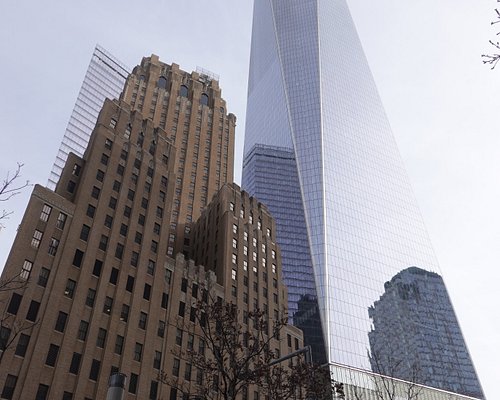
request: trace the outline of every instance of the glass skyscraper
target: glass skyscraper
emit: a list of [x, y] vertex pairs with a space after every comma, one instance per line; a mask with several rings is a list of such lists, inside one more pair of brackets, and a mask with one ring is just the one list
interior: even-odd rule
[[[289, 290], [292, 319], [306, 320], [299, 306], [316, 301], [317, 314], [321, 321], [326, 358], [329, 362], [368, 371], [373, 370], [368, 353], [372, 326], [369, 311], [384, 291], [384, 285], [400, 272], [414, 266], [439, 274], [439, 267], [389, 124], [347, 5], [345, 0], [255, 0], [252, 38], [242, 187], [268, 205], [278, 224], [278, 241], [282, 248], [284, 273]], [[455, 368], [462, 382], [472, 377], [477, 383], [476, 397], [483, 396], [464, 342], [457, 322], [454, 328], [440, 333], [456, 344], [455, 351], [467, 354]], [[463, 385], [455, 391], [471, 394]], [[309, 312], [313, 322], [314, 306]], [[440, 386], [428, 380], [424, 384]], [[444, 364], [433, 368], [446, 368]]]
[[54, 190], [66, 161], [68, 154], [72, 152], [81, 157], [87, 147], [89, 139], [98, 117], [100, 111], [106, 98], [114, 99], [119, 97], [130, 69], [104, 49], [97, 44], [93, 54], [64, 135], [48, 180], [47, 187]]

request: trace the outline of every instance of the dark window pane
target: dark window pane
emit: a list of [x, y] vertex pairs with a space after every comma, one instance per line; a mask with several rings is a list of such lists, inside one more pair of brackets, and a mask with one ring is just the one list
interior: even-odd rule
[[14, 397], [13, 396], [17, 381], [17, 376], [15, 376], [8, 374], [6, 378], [5, 384], [3, 389], [2, 391], [1, 398], [10, 400]]
[[30, 340], [30, 336], [25, 334], [20, 334], [20, 336], [16, 347], [15, 354], [18, 356], [24, 357], [26, 353], [28, 345]]
[[49, 387], [48, 385], [40, 384], [39, 384], [35, 399], [36, 400], [46, 400], [48, 395]]
[[95, 359], [93, 359], [89, 375], [89, 379], [95, 381], [97, 381], [99, 375], [100, 365], [100, 361]]
[[11, 314], [16, 315], [19, 309], [21, 303], [22, 297], [23, 296], [17, 293], [13, 293], [8, 307], [7, 312]]
[[26, 319], [30, 321], [35, 322], [36, 320], [40, 305], [40, 303], [36, 301], [32, 300], [29, 307], [26, 317]]
[[49, 350], [46, 359], [45, 364], [49, 366], [55, 366], [59, 350], [59, 346], [58, 346], [54, 344], [50, 344]]
[[59, 332], [64, 332], [68, 315], [67, 313], [60, 311], [58, 315], [58, 317], [56, 321], [55, 327], [54, 329]]
[[82, 355], [79, 353], [73, 353], [73, 354], [69, 370], [70, 373], [74, 374], [78, 374], [79, 369], [80, 367], [80, 363]]
[[110, 274], [109, 283], [116, 285], [118, 278], [119, 270], [113, 267]]
[[96, 259], [94, 265], [93, 271], [93, 275], [100, 277], [102, 269], [103, 263], [101, 260]]
[[80, 269], [82, 261], [83, 260], [84, 252], [76, 248], [72, 264]]

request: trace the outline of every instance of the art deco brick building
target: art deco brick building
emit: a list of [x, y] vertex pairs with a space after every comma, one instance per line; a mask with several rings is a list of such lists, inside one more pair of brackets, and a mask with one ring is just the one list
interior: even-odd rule
[[[189, 396], [189, 388], [203, 378], [202, 372], [176, 355], [188, 350], [204, 350], [204, 342], [192, 317], [197, 301], [206, 297], [221, 297], [238, 306], [240, 323], [246, 324], [248, 312], [256, 308], [266, 310], [269, 319], [286, 314], [287, 294], [281, 278], [280, 252], [275, 243], [275, 224], [266, 208], [233, 185], [222, 185], [228, 179], [232, 179], [232, 156], [235, 117], [226, 115], [217, 82], [161, 63], [154, 56], [145, 59], [129, 79], [120, 101], [106, 100], [83, 158], [70, 153], [55, 191], [36, 185], [1, 278], [15, 277], [9, 290], [0, 293], [1, 326], [0, 331], [0, 399], [105, 399], [109, 374], [119, 371], [127, 375], [127, 399], [174, 399]], [[288, 327], [281, 341], [272, 341], [271, 347], [283, 355], [302, 346], [302, 333], [294, 327]], [[197, 261], [186, 261], [181, 251], [173, 258], [176, 231], [183, 239], [179, 247]], [[184, 234], [190, 232], [190, 221], [202, 214], [190, 240]], [[186, 391], [181, 394], [171, 380], [181, 382]], [[159, 113], [152, 111], [155, 102]]]
[[158, 56], [152, 55], [141, 62], [127, 79], [124, 90], [120, 98], [134, 109], [142, 112], [144, 116], [152, 121], [153, 125], [163, 129], [177, 150], [174, 166], [176, 177], [172, 212], [170, 216], [170, 232], [168, 240], [168, 254], [172, 255], [180, 251], [188, 253], [190, 223], [196, 221], [213, 194], [219, 190], [224, 183], [232, 183], [234, 164], [234, 139], [236, 120], [235, 114], [227, 113], [226, 101], [222, 98], [218, 81], [206, 73], [195, 72], [189, 73], [180, 70], [177, 64], [168, 65], [159, 61]]

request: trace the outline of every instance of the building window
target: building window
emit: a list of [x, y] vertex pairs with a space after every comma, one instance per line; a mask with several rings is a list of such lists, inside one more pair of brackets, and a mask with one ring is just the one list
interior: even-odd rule
[[163, 218], [163, 208], [158, 206], [156, 212], [156, 216], [159, 218]]
[[82, 355], [79, 353], [74, 352], [72, 358], [70, 365], [69, 372], [73, 374], [78, 374], [81, 360]]
[[124, 249], [124, 245], [120, 243], [117, 243], [115, 251], [115, 256], [116, 258], [121, 260], [123, 256]]
[[70, 180], [69, 182], [68, 180], [67, 188], [67, 192], [72, 193], [73, 193], [76, 187], [76, 183], [75, 182]]
[[140, 244], [142, 243], [142, 233], [138, 232], [136, 232], [135, 237], [135, 243]]
[[129, 313], [129, 309], [130, 309], [129, 305], [123, 303], [120, 316], [120, 320], [124, 322], [128, 322]]
[[35, 400], [46, 400], [48, 395], [49, 387], [48, 385], [40, 384], [39, 384], [37, 392], [35, 398]]
[[98, 199], [100, 194], [100, 189], [97, 187], [95, 186], [94, 185], [91, 193], [91, 195], [94, 199]]
[[106, 251], [108, 243], [108, 237], [104, 235], [101, 235], [100, 241], [99, 244], [99, 249], [103, 251]]
[[168, 294], [164, 292], [165, 293], [162, 293], [161, 307], [165, 309], [167, 308], [168, 304]]
[[60, 212], [57, 219], [56, 224], [56, 228], [60, 229], [60, 230], [64, 229], [65, 224], [67, 217], [67, 215], [63, 213]]
[[105, 174], [103, 170], [98, 169], [97, 173], [96, 174], [96, 180], [100, 182], [103, 182]]
[[21, 269], [20, 276], [19, 274], [20, 279], [24, 280], [28, 280], [30, 276], [33, 265], [33, 264], [31, 261], [27, 260], [25, 260]]
[[180, 90], [180, 96], [183, 97], [188, 97], [188, 90], [187, 86], [183, 85], [181, 85]]
[[232, 280], [236, 280], [237, 275], [237, 271], [234, 269], [233, 268], [231, 272]]
[[84, 224], [82, 227], [80, 235], [80, 239], [86, 242], [88, 239], [90, 232], [90, 226]]
[[116, 208], [117, 200], [116, 198], [112, 197], [111, 196], [108, 204], [108, 207], [114, 210]]
[[11, 400], [13, 397], [14, 392], [17, 382], [17, 376], [12, 375], [8, 374], [5, 381], [4, 387], [2, 391], [1, 398]]
[[56, 321], [55, 327], [54, 329], [59, 332], [64, 332], [68, 315], [67, 313], [60, 311], [58, 315], [58, 317]]
[[120, 182], [116, 180], [115, 180], [113, 184], [113, 190], [117, 192], [119, 192], [121, 188], [121, 182]]
[[155, 351], [155, 354], [153, 362], [153, 368], [154, 368], [159, 370], [161, 366], [161, 362], [162, 354], [160, 351]]
[[51, 210], [52, 212], [52, 207], [46, 204], [44, 204], [40, 217], [40, 220], [44, 222], [47, 222], [50, 216]]
[[176, 333], [176, 339], [175, 341], [177, 346], [182, 346], [183, 332], [181, 329], [177, 328]]
[[118, 279], [119, 271], [117, 268], [112, 268], [110, 275], [109, 282], [110, 283], [114, 285], [116, 285]]
[[68, 279], [64, 293], [66, 297], [73, 298], [74, 293], [76, 286], [76, 281], [72, 280], [73, 279]]
[[145, 222], [145, 216], [142, 214], [140, 214], [138, 218], [138, 223], [139, 225], [144, 226]]
[[234, 203], [230, 202], [230, 211], [234, 211], [234, 205], [235, 207]]
[[120, 335], [117, 335], [115, 343], [115, 347], [114, 352], [119, 355], [121, 355], [123, 351], [124, 339], [124, 337]]
[[117, 173], [119, 176], [123, 176], [125, 171], [125, 169], [124, 165], [120, 164], [117, 167]]
[[31, 246], [36, 249], [38, 249], [43, 235], [43, 232], [39, 231], [40, 230], [35, 230], [32, 237]]
[[92, 274], [97, 277], [100, 277], [103, 263], [101, 260], [96, 259], [94, 265]]
[[101, 163], [104, 165], [108, 165], [109, 160], [109, 156], [103, 153], [101, 157]]
[[159, 320], [158, 326], [157, 335], [158, 336], [162, 338], [164, 337], [165, 333], [166, 324], [165, 321]]
[[89, 288], [88, 291], [85, 304], [90, 307], [93, 307], [94, 305], [96, 294], [96, 290], [91, 288]]
[[151, 250], [153, 253], [157, 253], [158, 249], [158, 242], [157, 242], [153, 240], [151, 243]]
[[139, 320], [139, 325], [138, 323], [139, 328], [144, 330], [146, 329], [147, 321], [147, 317], [148, 317], [147, 313], [141, 311], [140, 313]]
[[151, 285], [145, 283], [143, 293], [143, 297], [144, 299], [149, 301], [151, 296]]
[[184, 317], [185, 313], [185, 303], [183, 302], [179, 302], [179, 306], [178, 313], [179, 316]]
[[177, 377], [179, 376], [180, 364], [180, 360], [176, 358], [175, 357], [173, 361], [172, 374], [173, 376]]
[[83, 260], [84, 252], [78, 249], [76, 249], [72, 263], [72, 265], [78, 268], [80, 268]]
[[131, 264], [133, 267], [137, 267], [139, 258], [139, 253], [134, 251], [133, 251], [131, 257]]
[[234, 237], [232, 240], [232, 245], [234, 249], [237, 249], [238, 242], [237, 241]]
[[158, 381], [151, 381], [150, 386], [149, 399], [152, 400], [156, 400], [158, 395]]
[[93, 358], [89, 375], [89, 379], [93, 381], [97, 381], [99, 376], [100, 366], [100, 361]]
[[65, 391], [64, 390], [62, 400], [73, 400], [73, 393], [72, 393]]
[[272, 259], [275, 259], [276, 258], [276, 254], [275, 250], [272, 250], [271, 253]]
[[11, 333], [11, 329], [5, 326], [1, 326], [0, 329], [0, 351], [4, 351], [7, 347], [8, 345], [8, 341]]
[[109, 215], [106, 215], [105, 219], [104, 224], [105, 227], [110, 228], [112, 227], [113, 219], [113, 217]]
[[109, 127], [112, 129], [114, 129], [116, 127], [117, 121], [116, 119], [112, 118], [110, 121], [110, 123]]
[[103, 312], [108, 315], [111, 314], [112, 307], [113, 303], [113, 299], [111, 297], [107, 296], [106, 296], [103, 308]]
[[232, 263], [236, 265], [237, 263], [237, 255], [233, 253], [232, 256]]
[[25, 334], [21, 333], [15, 350], [15, 355], [22, 357], [24, 357], [26, 353], [28, 345], [30, 340], [30, 336]]
[[129, 218], [131, 215], [132, 210], [131, 207], [127, 206], [125, 206], [123, 214], [126, 218]]
[[276, 271], [276, 264], [272, 264], [272, 271], [275, 275]]
[[21, 295], [17, 293], [13, 293], [8, 307], [7, 312], [14, 315], [17, 315], [18, 310], [20, 306], [22, 298], [22, 295]]
[[46, 359], [45, 363], [46, 365], [54, 367], [56, 362], [59, 350], [59, 346], [58, 346], [54, 344], [50, 344], [48, 353]]
[[126, 289], [126, 291], [131, 292], [133, 291], [133, 288], [135, 279], [134, 277], [129, 275], [127, 278]]
[[48, 254], [52, 256], [54, 256], [56, 255], [59, 244], [59, 240], [54, 238], [51, 238], [49, 244]]
[[89, 323], [87, 321], [81, 320], [80, 322], [79, 329], [77, 335], [77, 339], [83, 341], [85, 341], [87, 335]]
[[101, 328], [99, 328], [96, 342], [96, 346], [99, 348], [104, 348], [107, 334], [107, 332], [105, 329]]
[[149, 260], [148, 262], [147, 269], [147, 273], [150, 275], [154, 275], [155, 269], [155, 262], [153, 260]]
[[133, 373], [131, 373], [129, 387], [128, 389], [129, 393], [136, 394], [137, 390], [138, 382], [138, 375]]
[[142, 358], [142, 355], [143, 345], [137, 342], [136, 343], [134, 349], [134, 360], [140, 362]]

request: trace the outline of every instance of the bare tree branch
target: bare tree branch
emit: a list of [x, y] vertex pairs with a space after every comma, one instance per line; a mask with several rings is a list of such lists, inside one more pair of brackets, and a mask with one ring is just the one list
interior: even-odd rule
[[[500, 49], [500, 42], [495, 42], [491, 40], [489, 40], [490, 45], [494, 47], [495, 48], [494, 53], [490, 54], [483, 54], [480, 56], [484, 59], [482, 60], [483, 64], [486, 64], [491, 65], [491, 69], [494, 70], [497, 64], [500, 60], [500, 54], [496, 52]], [[491, 22], [490, 25], [495, 25], [500, 22], [500, 12], [497, 8], [496, 10], [495, 8], [496, 20]], [[497, 36], [500, 35], [500, 31], [496, 33]], [[500, 2], [500, 0], [497, 0], [497, 3]]]
[[[17, 167], [14, 172], [8, 171], [5, 177], [0, 184], [0, 202], [6, 202], [16, 195], [20, 194], [23, 189], [30, 185], [28, 180], [23, 183], [18, 182], [19, 178], [21, 178], [21, 170], [24, 164], [17, 163]], [[0, 211], [0, 228], [3, 227], [2, 220], [8, 219], [12, 212], [5, 210]]]

